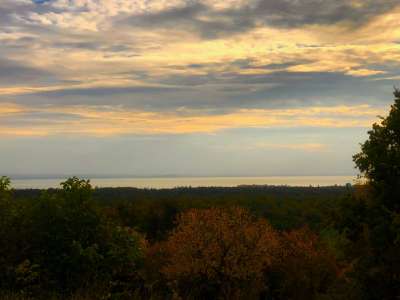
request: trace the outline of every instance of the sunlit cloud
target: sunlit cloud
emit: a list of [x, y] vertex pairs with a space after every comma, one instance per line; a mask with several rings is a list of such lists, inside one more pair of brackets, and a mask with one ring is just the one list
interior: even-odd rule
[[[0, 115], [6, 123], [5, 127], [1, 126], [1, 135], [37, 135], [72, 134], [102, 136], [134, 134], [177, 134], [200, 133], [213, 133], [223, 130], [238, 128], [311, 127], [341, 128], [346, 127], [368, 127], [382, 111], [365, 105], [359, 106], [315, 107], [303, 109], [241, 109], [228, 113], [220, 114], [181, 110], [177, 112], [163, 113], [140, 111], [128, 111], [124, 109], [104, 106], [100, 107], [84, 107], [80, 106], [31, 108], [10, 105], [1, 111]], [[310, 143], [307, 148], [314, 149]]]
[[26, 109], [18, 105], [11, 103], [2, 103], [2, 104], [0, 107], [0, 117], [3, 117], [12, 114], [14, 114], [22, 112], [26, 112]]

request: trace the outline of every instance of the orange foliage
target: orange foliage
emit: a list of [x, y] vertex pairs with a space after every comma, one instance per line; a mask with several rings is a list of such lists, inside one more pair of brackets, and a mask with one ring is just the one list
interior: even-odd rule
[[279, 233], [270, 226], [265, 219], [254, 219], [246, 209], [235, 207], [229, 208], [191, 209], [179, 215], [176, 227], [165, 242], [157, 243], [148, 249], [146, 266], [148, 282], [151, 282], [151, 291], [171, 290], [174, 299], [290, 299], [294, 300], [313, 299], [327, 295], [336, 287], [340, 271], [334, 256], [322, 245], [317, 235], [307, 228]]
[[243, 208], [234, 207], [226, 209], [216, 208], [201, 210], [189, 210], [179, 216], [176, 229], [172, 233], [163, 247], [168, 261], [161, 271], [169, 280], [176, 283], [175, 289], [184, 298], [192, 297], [199, 298], [220, 298], [229, 299], [242, 298], [247, 294], [247, 299], [260, 293], [263, 287], [263, 275], [265, 271], [272, 263], [278, 247], [278, 238], [276, 233], [265, 220], [256, 220]]

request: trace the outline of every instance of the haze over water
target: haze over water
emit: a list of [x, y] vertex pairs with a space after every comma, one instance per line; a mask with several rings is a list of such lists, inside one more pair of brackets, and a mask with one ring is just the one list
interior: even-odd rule
[[[206, 187], [211, 186], [226, 187], [230, 187], [242, 185], [277, 185], [300, 186], [321, 186], [344, 185], [347, 183], [354, 183], [355, 177], [350, 175], [348, 176], [278, 176], [256, 177], [165, 177], [137, 178], [95, 178], [91, 180], [92, 186], [103, 187], [125, 187], [148, 188], [156, 188], [193, 187]], [[58, 178], [51, 178], [47, 179], [12, 179], [13, 187], [17, 189], [28, 188], [38, 188], [42, 189], [59, 187], [60, 182], [64, 181], [64, 179]]]

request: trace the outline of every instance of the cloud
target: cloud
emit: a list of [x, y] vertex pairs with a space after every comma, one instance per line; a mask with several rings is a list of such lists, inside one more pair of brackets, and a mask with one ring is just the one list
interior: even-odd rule
[[215, 38], [245, 32], [251, 29], [263, 26], [269, 26], [281, 28], [295, 28], [313, 25], [331, 25], [342, 24], [350, 28], [356, 28], [376, 17], [395, 9], [400, 4], [395, 0], [383, 0], [378, 2], [371, 0], [358, 1], [338, 0], [334, 1], [326, 0], [284, 0], [280, 1], [270, 0], [262, 0], [255, 2], [247, 2], [238, 7], [226, 7], [222, 9], [215, 9], [215, 6], [199, 1], [188, 1], [186, 5], [167, 9], [157, 12], [152, 12], [145, 14], [134, 14], [119, 20], [117, 24], [123, 24], [135, 27], [158, 28], [169, 28], [177, 30], [191, 30], [198, 33], [202, 38]]
[[265, 73], [250, 74], [238, 72], [227, 72], [209, 71], [205, 74], [170, 74], [145, 78], [142, 83], [133, 81], [122, 82], [102, 81], [88, 84], [74, 82], [44, 87], [14, 87], [0, 88], [0, 101], [3, 93], [4, 101], [18, 103], [22, 105], [79, 105], [92, 106], [101, 105], [123, 107], [129, 110], [133, 109], [157, 112], [173, 112], [182, 108], [189, 110], [202, 110], [211, 113], [224, 111], [229, 112], [242, 109], [302, 108], [316, 106], [334, 106], [340, 104], [346, 105], [369, 104], [375, 106], [380, 106], [391, 101], [392, 86], [397, 83], [394, 73], [390, 72], [365, 70], [356, 70], [354, 75], [336, 72], [302, 72], [271, 70]]
[[243, 32], [255, 26], [254, 22], [251, 19], [251, 15], [238, 17], [236, 17], [227, 12], [214, 11], [208, 6], [199, 2], [194, 2], [182, 7], [175, 7], [164, 11], [153, 13], [138, 15], [134, 15], [123, 19], [116, 24], [122, 25], [123, 24], [135, 27], [154, 28], [167, 28], [177, 30], [190, 30], [196, 32], [204, 38], [215, 38], [222, 35], [235, 34], [239, 32]]
[[394, 0], [385, 0], [378, 2], [371, 0], [358, 1], [346, 0], [328, 1], [330, 0], [298, 0], [300, 1], [287, 0], [279, 1], [265, 0], [260, 2], [254, 10], [258, 16], [265, 16], [265, 20], [277, 26], [288, 27], [294, 27], [308, 25], [327, 25], [336, 24], [340, 22], [347, 22], [353, 25], [359, 25], [370, 20], [372, 18], [387, 12], [400, 4]]
[[109, 96], [121, 94], [126, 94], [130, 95], [135, 94], [160, 94], [168, 92], [176, 92], [179, 88], [156, 86], [152, 86], [145, 86], [117, 87], [104, 87], [82, 88], [77, 88], [59, 89], [47, 91], [39, 92], [35, 95], [49, 97], [56, 96], [60, 97], [69, 96], [90, 96], [94, 97], [99, 96]]
[[[5, 0], [0, 2], [0, 44], [0, 101], [38, 109], [45, 106], [107, 107], [115, 114], [131, 111], [154, 113], [180, 114], [182, 110], [203, 112], [206, 116], [234, 114], [242, 110], [303, 109], [309, 107], [369, 104], [374, 107], [380, 107], [390, 102], [392, 86], [398, 84], [400, 53], [399, 45], [400, 33], [396, 16], [398, 0], [369, 1], [286, 0], [280, 1], [265, 0], [199, 1], [57, 0], [51, 1]], [[48, 123], [49, 115], [34, 113], [29, 120], [38, 123], [42, 117]], [[68, 128], [70, 119], [60, 114], [60, 122]]]
[[201, 111], [189, 111], [183, 110], [172, 113], [161, 113], [145, 111], [131, 110], [116, 107], [104, 106], [93, 107], [77, 106], [60, 107], [48, 106], [37, 108], [8, 104], [0, 113], [2, 120], [0, 135], [50, 135], [70, 134], [104, 136], [138, 134], [177, 134], [200, 133], [211, 133], [234, 128], [260, 128], [321, 127], [332, 128], [355, 127], [365, 127], [370, 125], [383, 110], [364, 105], [356, 106], [316, 107], [302, 109], [241, 109], [227, 113], [220, 113], [208, 114]]
[[11, 86], [21, 84], [25, 84], [28, 82], [32, 84], [35, 83], [41, 83], [45, 82], [48, 83], [54, 80], [54, 75], [49, 71], [38, 68], [32, 66], [28, 66], [22, 63], [15, 61], [7, 59], [2, 59], [0, 56], [0, 86]]

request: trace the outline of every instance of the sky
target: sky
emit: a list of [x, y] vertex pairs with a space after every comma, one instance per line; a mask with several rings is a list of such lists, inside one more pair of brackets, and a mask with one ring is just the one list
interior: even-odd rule
[[392, 0], [172, 0], [0, 0], [0, 173], [6, 175], [80, 174], [154, 176], [167, 175], [194, 176], [348, 175], [356, 173], [351, 156], [359, 151], [359, 143], [367, 138], [367, 132], [378, 116], [387, 114], [393, 98], [393, 87], [400, 83], [400, 1]]

